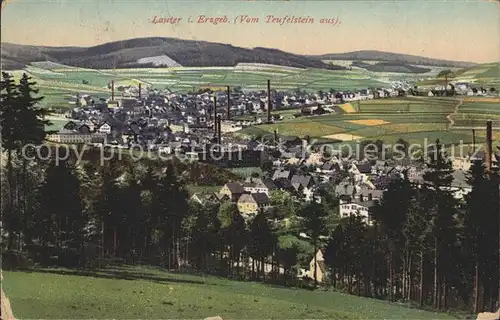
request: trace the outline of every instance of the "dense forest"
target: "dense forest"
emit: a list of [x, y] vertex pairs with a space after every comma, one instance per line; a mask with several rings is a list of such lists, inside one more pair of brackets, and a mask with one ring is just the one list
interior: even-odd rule
[[[283, 191], [274, 192], [270, 197], [275, 210], [261, 212], [251, 219], [242, 217], [234, 203], [209, 201], [202, 204], [190, 200], [186, 185], [196, 180], [210, 185], [212, 173], [220, 179], [237, 179], [229, 174], [220, 178], [221, 169], [198, 164], [187, 164], [174, 159], [166, 162], [146, 160], [137, 161], [112, 159], [102, 165], [91, 157], [79, 163], [71, 156], [66, 160], [23, 156], [23, 146], [30, 144], [43, 144], [45, 135], [44, 110], [37, 107], [36, 86], [25, 74], [18, 84], [5, 72], [1, 84], [1, 119], [3, 156], [1, 196], [3, 267], [25, 267], [55, 265], [76, 268], [98, 268], [117, 261], [160, 265], [181, 272], [213, 273], [242, 280], [268, 281], [285, 285], [304, 285], [305, 281], [297, 279], [297, 268], [308, 265], [317, 249], [322, 249], [329, 275], [323, 286], [353, 294], [408, 303], [442, 310], [457, 309], [476, 312], [498, 308], [499, 288], [499, 200], [498, 175], [488, 171], [482, 162], [474, 163], [468, 175], [472, 191], [463, 199], [456, 199], [449, 188], [452, 181], [452, 168], [439, 143], [427, 154], [428, 168], [423, 185], [414, 185], [405, 178], [392, 182], [371, 214], [374, 224], [366, 225], [359, 215], [343, 219], [338, 218], [338, 201], [330, 188], [322, 189], [322, 201], [307, 203]], [[264, 273], [264, 264], [272, 264], [274, 272]], [[307, 234], [307, 240], [299, 238], [300, 233]], [[307, 286], [316, 287], [315, 278]], [[277, 271], [284, 268], [284, 275]]]

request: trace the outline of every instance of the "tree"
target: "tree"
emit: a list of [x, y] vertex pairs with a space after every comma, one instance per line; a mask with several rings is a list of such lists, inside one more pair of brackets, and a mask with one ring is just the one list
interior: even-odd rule
[[[250, 223], [249, 240], [249, 253], [253, 260], [252, 265], [256, 261], [260, 262], [261, 266], [262, 277], [265, 278], [265, 259], [270, 255], [271, 255], [276, 247], [277, 242], [277, 238], [274, 234], [270, 223], [262, 210], [254, 218]], [[257, 268], [257, 276], [259, 279], [259, 268]]]
[[298, 205], [299, 207], [298, 201], [293, 195], [288, 192], [284, 190], [271, 190], [269, 196], [270, 205], [274, 207], [278, 211], [277, 216], [285, 218], [286, 217], [290, 217], [294, 216], [298, 210]]
[[298, 214], [301, 220], [301, 228], [311, 239], [313, 243], [314, 249], [314, 283], [317, 287], [317, 259], [316, 255], [318, 246], [318, 241], [320, 236], [324, 236], [326, 232], [325, 223], [326, 218], [328, 214], [325, 209], [323, 205], [315, 202], [311, 202], [303, 205]]
[[[15, 214], [14, 191], [13, 155], [15, 151], [19, 149], [20, 143], [20, 136], [17, 129], [20, 125], [19, 103], [17, 103], [18, 97], [18, 93], [13, 76], [6, 72], [2, 72], [2, 80], [0, 84], [1, 93], [0, 98], [1, 117], [0, 121], [2, 140], [2, 152], [7, 151], [7, 177], [8, 199], [4, 214], [12, 216]], [[9, 230], [11, 234], [9, 238], [9, 248], [12, 248], [14, 229]], [[6, 226], [10, 227], [14, 225], [11, 224]], [[5, 184], [2, 188], [6, 188]]]
[[163, 243], [168, 253], [168, 264], [170, 269], [172, 260], [177, 262], [177, 268], [180, 269], [181, 258], [179, 248], [181, 225], [183, 219], [188, 210], [188, 194], [183, 183], [177, 175], [173, 163], [169, 161], [163, 175], [160, 178], [153, 193], [155, 199], [159, 228], [163, 233]]
[[81, 249], [82, 242], [81, 233], [85, 223], [85, 218], [82, 214], [83, 205], [80, 190], [80, 182], [73, 166], [66, 162], [60, 163], [51, 162], [46, 172], [46, 177], [45, 182], [41, 188], [41, 206], [40, 215], [37, 220], [39, 224], [36, 229], [40, 232], [39, 236], [44, 244], [54, 244], [58, 249], [70, 241], [76, 244], [77, 249]]
[[[427, 252], [427, 248], [430, 226], [427, 219], [427, 215], [426, 205], [420, 197], [418, 190], [413, 190], [415, 191], [409, 200], [406, 219], [402, 227], [402, 234], [404, 241], [404, 248], [403, 255], [404, 259], [403, 282], [403, 300], [411, 300], [411, 291], [416, 275], [416, 271], [418, 268], [419, 276], [419, 304], [422, 306], [424, 302], [424, 276], [425, 256]], [[419, 265], [415, 264], [419, 259]]]
[[344, 233], [342, 225], [338, 224], [332, 232], [329, 238], [324, 254], [325, 264], [329, 267], [330, 271], [330, 278], [333, 285], [335, 289], [337, 286], [336, 279], [337, 281], [337, 273], [340, 272], [340, 269], [343, 265], [343, 260], [345, 257], [345, 252], [343, 247], [344, 241]]
[[[120, 192], [117, 180], [121, 173], [117, 165], [116, 160], [111, 160], [100, 169], [99, 176], [99, 187], [100, 192], [95, 200], [94, 213], [101, 230], [101, 246], [102, 250], [101, 255], [103, 257], [106, 251], [109, 250], [109, 242], [113, 242], [113, 255], [116, 255], [117, 245], [117, 226], [121, 217], [121, 212], [119, 212], [119, 208]], [[110, 241], [110, 233], [113, 240]]]
[[406, 179], [402, 180], [397, 180], [390, 183], [379, 205], [374, 208], [373, 217], [380, 229], [380, 234], [384, 240], [386, 256], [389, 273], [389, 288], [388, 292], [390, 301], [394, 301], [395, 297], [393, 291], [395, 279], [397, 277], [399, 266], [395, 265], [399, 259], [399, 255], [404, 249], [404, 243], [402, 232], [409, 206], [409, 204], [413, 191], [410, 182]]
[[365, 267], [367, 259], [369, 260], [370, 258], [366, 251], [367, 247], [367, 242], [365, 241], [365, 237], [367, 230], [367, 226], [361, 215], [357, 214], [356, 215], [352, 215], [345, 219], [343, 233], [343, 252], [346, 270], [348, 274], [348, 290], [351, 294], [353, 276], [356, 280], [357, 292], [359, 296], [361, 293], [360, 287], [362, 278], [361, 276]]
[[229, 248], [228, 273], [232, 272], [232, 266], [234, 266], [234, 261], [236, 261], [239, 268], [240, 254], [246, 243], [245, 238], [246, 240], [245, 222], [238, 209], [235, 203], [225, 202], [221, 204], [219, 211], [219, 218], [221, 225], [221, 237], [224, 244], [221, 249], [221, 258], [226, 248]]
[[123, 219], [121, 225], [119, 225], [121, 233], [120, 239], [122, 237], [124, 244], [122, 254], [130, 254], [135, 256], [137, 247], [137, 243], [143, 229], [145, 228], [143, 226], [145, 222], [144, 210], [141, 195], [141, 187], [137, 175], [133, 166], [129, 166], [125, 178], [125, 184], [120, 193], [121, 200], [120, 203], [122, 210]]
[[[30, 77], [24, 72], [17, 86], [19, 94], [17, 98], [18, 109], [20, 121], [20, 125], [17, 129], [20, 140], [20, 148], [30, 145], [41, 145], [45, 139], [46, 134], [45, 127], [50, 125], [50, 121], [44, 119], [48, 114], [48, 110], [36, 106], [37, 103], [43, 100], [43, 96], [37, 97], [33, 96], [38, 94], [39, 90], [34, 88], [37, 82], [32, 82]], [[27, 174], [28, 159], [32, 154], [24, 156], [20, 150], [17, 150], [22, 156], [22, 184], [23, 200], [27, 199], [27, 183], [28, 172]], [[21, 206], [23, 219], [23, 235], [29, 234], [28, 227], [28, 222], [30, 219], [26, 201], [23, 201]], [[33, 153], [34, 151], [29, 148], [24, 151]]]
[[447, 157], [438, 138], [435, 145], [429, 147], [427, 167], [430, 169], [424, 174], [423, 178], [425, 182], [425, 191], [429, 194], [428, 201], [433, 204], [429, 206], [431, 210], [431, 222], [433, 231], [434, 243], [434, 306], [440, 310], [442, 300], [446, 305], [446, 299], [448, 287], [447, 283], [446, 274], [441, 270], [446, 270], [451, 260], [451, 254], [454, 246], [456, 235], [456, 225], [455, 218], [457, 202], [449, 188], [453, 180], [451, 163]]
[[218, 246], [217, 231], [220, 227], [220, 222], [218, 218], [218, 204], [212, 203], [209, 202], [203, 205], [197, 202], [192, 201], [189, 203], [190, 209], [190, 213], [194, 218], [194, 223], [190, 231], [191, 249], [190, 251], [193, 258], [194, 265], [201, 270], [207, 270], [208, 257], [210, 253], [215, 252]]
[[[474, 313], [481, 312], [484, 308], [485, 301], [490, 301], [490, 305], [488, 309], [492, 309], [493, 302], [497, 293], [492, 291], [493, 284], [497, 282], [498, 273], [492, 270], [498, 270], [498, 221], [498, 185], [495, 185], [496, 181], [486, 175], [483, 161], [474, 161], [468, 175], [468, 182], [472, 187], [472, 191], [466, 196], [467, 206], [464, 222], [465, 231], [470, 257], [474, 262]], [[478, 305], [482, 299], [483, 306]], [[485, 297], [481, 299], [481, 291]]]

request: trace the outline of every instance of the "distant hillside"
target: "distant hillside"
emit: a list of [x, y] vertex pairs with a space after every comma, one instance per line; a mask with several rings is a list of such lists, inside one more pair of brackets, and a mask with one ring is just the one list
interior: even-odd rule
[[273, 49], [261, 48], [248, 49], [225, 44], [202, 41], [185, 40], [173, 38], [151, 37], [153, 38], [140, 38], [108, 43], [87, 48], [81, 47], [54, 47], [32, 46], [2, 43], [1, 47], [2, 69], [18, 69], [35, 61], [51, 61], [71, 66], [96, 69], [156, 67], [156, 61], [150, 60], [143, 61], [147, 58], [164, 56], [183, 66], [234, 66], [239, 63], [261, 63], [303, 68], [343, 69], [343, 67], [327, 64], [317, 59]]
[[431, 69], [419, 67], [404, 63], [398, 62], [380, 62], [375, 64], [371, 64], [365, 63], [359, 61], [355, 61], [350, 65], [362, 68], [374, 72], [379, 72], [402, 73], [426, 73], [432, 70]]
[[386, 52], [371, 50], [365, 50], [361, 51], [357, 51], [344, 53], [328, 54], [312, 56], [318, 59], [325, 60], [359, 60], [374, 61], [395, 62], [399, 62], [408, 64], [449, 67], [465, 68], [477, 65], [476, 63], [461, 61], [452, 61], [444, 60], [412, 55]]
[[500, 63], [489, 63], [487, 64], [482, 64], [467, 68], [457, 71], [451, 74], [451, 77], [456, 78], [468, 78], [472, 77], [477, 78], [491, 78], [500, 79]]
[[[476, 86], [493, 87], [498, 89], [496, 90], [500, 90], [500, 62], [495, 63], [479, 64], [475, 66], [458, 70], [448, 75], [448, 80], [456, 82], [467, 82], [475, 84]], [[427, 85], [442, 84], [445, 79], [444, 76], [436, 76], [435, 78], [423, 81], [417, 84], [423, 86]]]

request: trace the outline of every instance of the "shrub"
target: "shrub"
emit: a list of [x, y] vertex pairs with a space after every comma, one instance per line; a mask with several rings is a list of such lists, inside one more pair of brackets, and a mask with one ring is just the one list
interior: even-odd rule
[[7, 270], [12, 269], [22, 269], [30, 267], [33, 263], [31, 259], [29, 258], [27, 253], [23, 252], [15, 251], [6, 251], [2, 253], [2, 268]]

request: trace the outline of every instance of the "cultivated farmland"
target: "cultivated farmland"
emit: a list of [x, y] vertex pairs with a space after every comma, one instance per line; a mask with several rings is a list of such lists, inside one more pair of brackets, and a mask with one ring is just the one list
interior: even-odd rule
[[[464, 102], [460, 105], [460, 100], [455, 98], [447, 98], [407, 97], [409, 98], [382, 99], [352, 103], [350, 108], [339, 108], [340, 113], [291, 119], [273, 124], [265, 124], [243, 130], [237, 134], [243, 135], [258, 136], [270, 133], [276, 128], [281, 135], [309, 136], [316, 139], [326, 140], [330, 139], [335, 145], [338, 141], [371, 140], [380, 139], [388, 143], [393, 143], [402, 138], [412, 143], [423, 144], [426, 138], [430, 144], [439, 138], [443, 143], [448, 145], [461, 143], [472, 144], [472, 130], [465, 130], [457, 126], [463, 122], [462, 117], [468, 117], [469, 121], [480, 128], [484, 128], [486, 120], [493, 118], [496, 125], [500, 126], [500, 108], [498, 104], [482, 102]], [[485, 139], [484, 135], [476, 134], [476, 140], [479, 144]], [[455, 125], [450, 128], [451, 124], [450, 117], [455, 118]], [[458, 107], [459, 114], [453, 114]]]
[[125, 85], [136, 85], [140, 83], [158, 89], [168, 89], [175, 92], [183, 92], [206, 87], [240, 86], [244, 89], [266, 89], [267, 79], [271, 79], [273, 88], [281, 90], [294, 90], [299, 89], [309, 91], [328, 90], [332, 88], [339, 90], [356, 90], [371, 87], [389, 87], [390, 83], [379, 81], [376, 77], [357, 70], [329, 70], [310, 68], [294, 68], [271, 65], [246, 63], [237, 65], [233, 67], [182, 67], [98, 70], [70, 67], [48, 61], [46, 62], [34, 62], [23, 70], [13, 71], [17, 80], [23, 72], [27, 72], [40, 85], [40, 93], [48, 98], [43, 103], [48, 106], [68, 106], [69, 95], [78, 93], [109, 96], [110, 92], [108, 85], [114, 79], [116, 86]]

